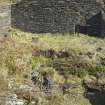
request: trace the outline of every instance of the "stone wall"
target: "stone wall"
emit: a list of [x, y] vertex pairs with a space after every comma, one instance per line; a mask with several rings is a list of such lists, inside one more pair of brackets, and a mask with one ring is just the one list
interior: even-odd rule
[[7, 35], [11, 34], [8, 32], [9, 28], [11, 25], [11, 6], [9, 5], [0, 5], [0, 36]]
[[[12, 25], [13, 27], [22, 29], [24, 31], [28, 31], [38, 33], [53, 33], [57, 32], [64, 33], [74, 33], [75, 31], [75, 26], [79, 24], [79, 25], [83, 26], [86, 25], [87, 20], [91, 18], [97, 14], [102, 10], [101, 4], [99, 2], [95, 2], [98, 0], [21, 0], [19, 3], [12, 5]], [[94, 26], [94, 23], [93, 24]]]

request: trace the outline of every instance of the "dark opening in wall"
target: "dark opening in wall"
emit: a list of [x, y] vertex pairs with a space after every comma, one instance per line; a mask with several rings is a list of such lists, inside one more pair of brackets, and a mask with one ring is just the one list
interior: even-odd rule
[[103, 28], [101, 27], [104, 25], [102, 13], [100, 11], [99, 13], [90, 18], [91, 19], [86, 20], [86, 25], [82, 26], [80, 25], [76, 25], [75, 31], [77, 32], [75, 33], [80, 33], [88, 35], [95, 36], [99, 37], [102, 33]]

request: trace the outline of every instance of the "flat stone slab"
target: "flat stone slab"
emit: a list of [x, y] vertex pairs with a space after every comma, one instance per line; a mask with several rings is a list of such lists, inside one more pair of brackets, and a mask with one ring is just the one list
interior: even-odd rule
[[11, 5], [0, 5], [0, 35], [2, 35], [6, 34], [6, 35], [10, 34], [8, 31], [8, 30], [11, 25]]

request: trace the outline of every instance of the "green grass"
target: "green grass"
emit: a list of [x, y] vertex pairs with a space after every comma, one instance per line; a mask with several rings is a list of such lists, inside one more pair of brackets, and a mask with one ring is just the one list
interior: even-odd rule
[[[51, 33], [43, 34], [35, 34], [24, 32], [21, 31], [16, 29], [12, 29], [12, 37], [10, 38], [0, 38], [0, 76], [4, 78], [3, 80], [5, 84], [3, 86], [2, 80], [0, 80], [0, 87], [1, 85], [0, 91], [2, 91], [2, 89], [8, 85], [9, 81], [6, 81], [6, 78], [10, 78], [8, 79], [15, 78], [16, 80], [15, 84], [20, 83], [24, 83], [24, 81], [30, 81], [30, 74], [33, 70], [37, 70], [41, 71], [41, 74], [45, 72], [49, 74], [54, 81], [55, 82], [59, 84], [62, 84], [66, 82], [69, 83], [77, 84], [81, 84], [81, 80], [82, 80], [84, 76], [89, 78], [90, 76], [88, 75], [93, 75], [98, 71], [105, 72], [105, 65], [101, 64], [101, 60], [105, 58], [105, 39], [91, 37], [84, 35], [76, 36], [67, 34], [63, 35], [58, 33], [56, 34], [49, 34]], [[58, 93], [54, 94], [52, 100], [48, 101], [45, 100], [44, 93], [41, 97], [40, 93], [36, 93], [40, 96], [38, 96], [38, 100], [41, 100], [46, 103], [41, 105], [66, 105], [64, 104], [71, 105], [90, 105], [89, 101], [88, 100], [84, 98], [83, 94], [81, 94], [78, 96], [65, 96], [61, 93], [62, 94]], [[71, 54], [70, 58], [57, 58], [53, 59], [43, 56], [44, 55], [38, 56], [32, 56], [32, 52], [34, 49], [41, 50], [47, 50], [51, 48], [53, 49], [57, 52], [58, 52], [64, 49], [70, 53]], [[58, 71], [55, 66], [54, 68], [51, 64], [58, 60], [59, 63], [63, 62], [65, 64], [69, 64], [72, 68], [72, 69], [67, 69], [69, 71], [71, 70], [71, 73], [71, 74], [70, 74], [65, 73], [64, 75], [59, 74], [60, 69], [59, 69], [62, 65], [63, 64], [58, 65]], [[74, 89], [71, 89], [72, 92], [77, 94], [81, 93], [85, 92], [84, 91], [81, 85]], [[76, 68], [72, 65], [79, 65], [77, 64], [81, 64], [81, 65], [75, 73], [72, 71]], [[24, 78], [26, 76], [29, 78]], [[97, 50], [97, 49], [101, 49], [102, 50]], [[74, 73], [75, 74], [71, 75], [72, 73]], [[37, 97], [36, 95], [33, 96]], [[31, 40], [33, 39], [34, 41]], [[39, 66], [42, 65], [41, 67]], [[66, 68], [65, 71], [66, 72]]]
[[[101, 60], [105, 58], [105, 39], [98, 38], [94, 37], [90, 37], [85, 35], [80, 34], [79, 36], [69, 35], [68, 34], [64, 36], [65, 35], [59, 34], [52, 34], [48, 33], [46, 34], [38, 34], [40, 35], [35, 34], [35, 36], [33, 33], [33, 37], [34, 37], [38, 38], [39, 42], [36, 44], [34, 44], [34, 47], [45, 50], [52, 48], [53, 49], [57, 52], [64, 49], [68, 51], [73, 57], [71, 60], [72, 61], [71, 64], [72, 65], [81, 63], [83, 65], [78, 69], [79, 73], [75, 73], [78, 74], [81, 78], [81, 76], [86, 74], [89, 73], [90, 75], [94, 75], [97, 72], [105, 72], [105, 64], [102, 64], [102, 62], [105, 62]], [[60, 63], [62, 59], [59, 59], [59, 61]], [[65, 61], [63, 61], [66, 63], [69, 63]], [[100, 49], [102, 50], [97, 50]], [[60, 66], [59, 64], [58, 67]], [[74, 69], [75, 71], [75, 68]], [[73, 72], [73, 69], [72, 70]]]
[[[17, 42], [22, 43], [30, 44], [32, 48], [33, 49], [37, 49], [46, 50], [51, 48], [55, 50], [57, 52], [64, 49], [68, 51], [71, 55], [74, 58], [72, 59], [71, 60], [71, 65], [74, 64], [82, 63], [83, 64], [83, 67], [81, 66], [80, 70], [79, 70], [82, 74], [82, 75], [87, 73], [88, 70], [89, 74], [93, 74], [98, 71], [104, 71], [105, 65], [104, 65], [100, 63], [105, 62], [101, 60], [105, 58], [105, 39], [98, 38], [80, 34], [79, 36], [67, 34], [63, 35], [58, 33], [54, 34], [47, 33], [45, 34], [34, 34], [20, 31], [20, 30], [15, 29], [14, 31], [13, 29], [13, 37]], [[39, 56], [41, 57], [32, 57], [32, 68], [33, 68], [38, 65], [47, 65], [48, 62], [52, 62], [52, 60], [47, 58], [43, 56]], [[32, 36], [35, 41], [32, 42]], [[98, 49], [102, 49], [100, 50], [98, 52]], [[88, 65], [86, 66], [84, 66], [84, 65]], [[85, 69], [86, 73], [84, 71]], [[60, 61], [62, 60], [61, 58]], [[37, 38], [37, 42], [36, 40]]]
[[39, 46], [46, 49], [49, 48], [55, 48], [53, 49], [57, 50], [65, 48], [69, 48], [68, 49], [70, 48], [76, 51], [80, 51], [86, 53], [84, 52], [91, 51], [96, 51], [96, 48], [100, 47], [105, 48], [104, 46], [105, 44], [104, 42], [105, 40], [100, 39], [92, 37], [90, 37], [83, 35], [78, 36], [80, 37], [76, 36], [71, 36], [69, 35], [65, 36], [67, 35], [63, 36], [59, 34], [57, 35], [44, 34], [46, 35], [39, 35], [39, 41], [40, 41], [45, 45]]

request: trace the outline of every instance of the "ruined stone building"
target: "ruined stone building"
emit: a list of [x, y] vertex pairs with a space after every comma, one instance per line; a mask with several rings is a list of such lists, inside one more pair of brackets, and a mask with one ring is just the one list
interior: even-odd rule
[[27, 31], [35, 33], [69, 33], [73, 34], [74, 33], [78, 33], [87, 34], [93, 36], [105, 36], [105, 8], [104, 1], [102, 0], [22, 0], [16, 4], [12, 5], [12, 26], [16, 28], [18, 28], [24, 31]]

